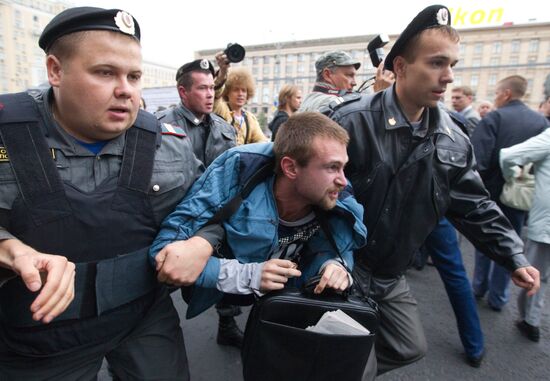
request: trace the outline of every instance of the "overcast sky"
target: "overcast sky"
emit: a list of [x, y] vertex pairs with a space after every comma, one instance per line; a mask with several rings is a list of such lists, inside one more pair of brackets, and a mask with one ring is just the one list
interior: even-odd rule
[[[157, 0], [150, 1], [124, 0], [70, 0], [74, 4], [124, 9], [134, 15], [141, 27], [144, 60], [176, 67], [193, 59], [193, 53], [197, 50], [225, 47], [228, 42], [237, 42], [243, 45], [333, 37], [383, 33], [392, 34], [399, 33], [418, 12], [435, 1], [414, 0], [398, 1], [338, 0], [213, 0], [179, 1]], [[460, 25], [456, 25], [458, 29], [473, 26], [470, 22], [473, 14], [480, 26], [495, 25], [495, 21], [488, 23], [489, 10], [502, 8], [502, 19], [498, 26], [504, 22], [524, 23], [533, 18], [538, 22], [550, 21], [550, 7], [546, 1], [534, 0], [468, 0], [454, 1], [442, 2], [452, 9], [453, 14], [459, 14]]]

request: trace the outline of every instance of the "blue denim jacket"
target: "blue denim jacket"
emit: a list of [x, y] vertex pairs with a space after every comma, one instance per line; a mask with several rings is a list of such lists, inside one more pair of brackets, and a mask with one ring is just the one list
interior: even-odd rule
[[[274, 159], [273, 143], [258, 143], [236, 147], [227, 151], [216, 159], [195, 183], [174, 211], [162, 223], [161, 229], [150, 250], [150, 259], [154, 265], [154, 256], [166, 245], [174, 241], [188, 239], [209, 221], [211, 217], [238, 193], [249, 178], [266, 162]], [[228, 245], [236, 259], [243, 263], [264, 262], [278, 246], [278, 213], [273, 191], [274, 174], [256, 186], [234, 214], [223, 223]], [[363, 209], [351, 194], [351, 188], [349, 184], [340, 195], [335, 208], [329, 212], [328, 223], [334, 239], [344, 260], [350, 269], [353, 265], [353, 251], [366, 243], [367, 230], [362, 221]], [[196, 281], [192, 299], [188, 309], [188, 317], [200, 313], [221, 299], [222, 295], [216, 288], [220, 266], [219, 259], [213, 256], [208, 261], [202, 273]], [[310, 277], [315, 275], [327, 260], [339, 258], [320, 229], [308, 242], [308, 246], [316, 255], [306, 268], [301, 268], [302, 275], [294, 284], [298, 286]]]

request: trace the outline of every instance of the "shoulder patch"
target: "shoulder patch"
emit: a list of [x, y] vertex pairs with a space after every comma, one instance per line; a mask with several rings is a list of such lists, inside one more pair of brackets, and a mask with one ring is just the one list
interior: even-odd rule
[[161, 134], [164, 135], [171, 135], [176, 136], [182, 138], [187, 136], [185, 132], [181, 127], [167, 123], [161, 123]]
[[6, 148], [2, 146], [0, 146], [0, 162], [9, 162], [9, 158], [8, 153]]

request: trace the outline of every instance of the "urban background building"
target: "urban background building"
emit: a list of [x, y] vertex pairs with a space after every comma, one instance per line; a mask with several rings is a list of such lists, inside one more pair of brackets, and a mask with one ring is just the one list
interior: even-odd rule
[[[0, 0], [0, 93], [15, 92], [21, 91], [31, 88], [38, 88], [47, 84], [47, 76], [44, 62], [45, 58], [44, 52], [38, 47], [38, 40], [43, 29], [52, 18], [57, 14], [73, 5], [69, 2], [63, 1], [41, 0]], [[158, 64], [148, 61], [143, 61], [143, 87], [165, 87], [174, 85], [176, 68]]]
[[[504, 77], [515, 74], [523, 75], [528, 80], [528, 92], [523, 100], [535, 109], [543, 98], [545, 80], [550, 73], [550, 23], [532, 23], [516, 25], [507, 22], [506, 25], [461, 29], [460, 60], [454, 71], [454, 84], [448, 87], [445, 99], [450, 107], [450, 92], [453, 86], [464, 85], [472, 86], [476, 93], [476, 100], [493, 99], [496, 83]], [[358, 83], [371, 79], [376, 71], [371, 64], [367, 47], [368, 42], [377, 35], [364, 35], [347, 37], [285, 42], [246, 46], [246, 59], [238, 65], [250, 68], [257, 84], [256, 94], [249, 106], [250, 110], [262, 119], [269, 119], [276, 108], [276, 103], [279, 89], [285, 84], [294, 84], [300, 86], [305, 95], [311, 91], [316, 77], [314, 62], [322, 53], [333, 50], [344, 50], [363, 63], [358, 72]], [[197, 51], [196, 58], [213, 59], [214, 55], [223, 48]], [[384, 48], [387, 53], [399, 35], [390, 35], [390, 43]]]
[[[459, 7], [451, 12], [454, 16], [453, 26], [458, 28], [461, 36], [460, 61], [455, 70], [455, 85], [470, 85], [476, 92], [476, 100], [493, 99], [495, 86], [499, 79], [512, 74], [520, 74], [527, 78], [529, 85], [525, 101], [534, 109], [543, 98], [543, 86], [550, 72], [550, 22], [533, 22], [521, 24], [503, 23], [501, 9], [467, 11]], [[246, 60], [234, 66], [247, 66], [257, 81], [257, 92], [248, 107], [257, 115], [264, 127], [275, 110], [279, 89], [285, 84], [295, 84], [301, 87], [304, 94], [311, 92], [315, 78], [314, 62], [322, 54], [331, 50], [344, 50], [363, 63], [358, 74], [358, 83], [371, 79], [375, 71], [370, 62], [366, 44], [376, 35], [355, 36], [296, 41], [286, 41], [246, 46]], [[58, 13], [71, 6], [70, 2], [59, 0], [0, 0], [0, 93], [15, 92], [47, 85], [43, 51], [36, 45], [44, 26]], [[143, 64], [143, 95], [151, 112], [161, 106], [167, 107], [180, 101], [175, 86], [175, 75], [177, 68], [145, 60]], [[213, 59], [215, 54], [224, 47], [195, 51], [195, 57]], [[390, 43], [384, 48], [387, 52], [399, 35], [390, 35]], [[450, 85], [445, 98], [450, 101]], [[491, 23], [501, 25], [485, 25]]]

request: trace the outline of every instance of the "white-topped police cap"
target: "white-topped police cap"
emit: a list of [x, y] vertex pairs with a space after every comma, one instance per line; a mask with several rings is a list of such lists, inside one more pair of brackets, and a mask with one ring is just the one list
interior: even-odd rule
[[94, 7], [76, 7], [67, 9], [55, 16], [45, 27], [39, 39], [39, 46], [46, 52], [56, 40], [65, 35], [76, 32], [91, 30], [106, 30], [118, 32], [134, 37], [139, 41], [141, 36], [139, 24], [135, 18], [127, 12], [119, 9], [106, 9]]
[[209, 60], [205, 59], [198, 59], [191, 62], [186, 63], [179, 68], [176, 74], [176, 81], [178, 81], [182, 75], [188, 72], [204, 70], [209, 70], [214, 77], [215, 71], [213, 64]]
[[384, 62], [384, 68], [387, 70], [393, 71], [393, 62], [394, 58], [402, 53], [410, 40], [415, 36], [425, 30], [444, 25], [451, 25], [451, 17], [448, 8], [442, 5], [431, 5], [420, 12], [409, 24], [401, 34], [391, 49]]
[[359, 61], [353, 59], [350, 55], [343, 51], [332, 51], [324, 54], [317, 59], [315, 63], [315, 68], [318, 73], [322, 72], [325, 68], [337, 66], [354, 66], [357, 71], [360, 68], [361, 64]]

